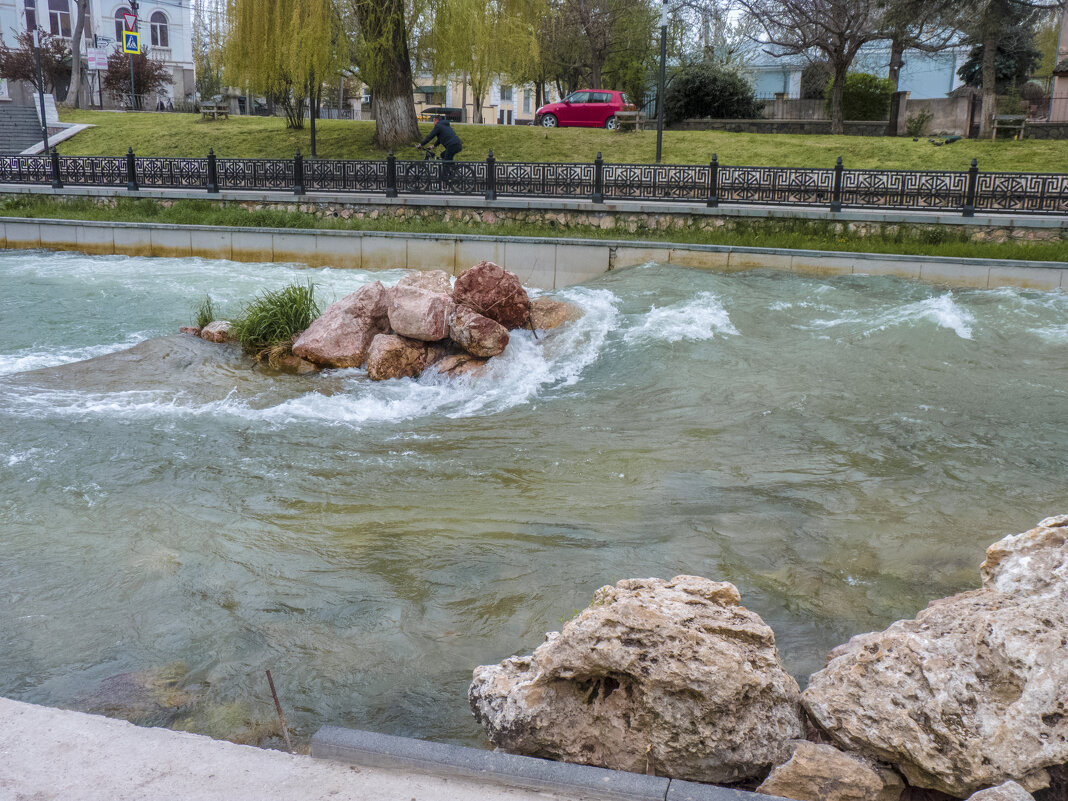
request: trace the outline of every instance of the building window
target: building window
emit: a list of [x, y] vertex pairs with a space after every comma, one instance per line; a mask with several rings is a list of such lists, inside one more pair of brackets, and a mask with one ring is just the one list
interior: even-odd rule
[[72, 32], [71, 29], [71, 17], [69, 4], [68, 0], [48, 0], [50, 32], [55, 36], [70, 37]]
[[523, 113], [527, 114], [531, 112], [532, 102], [531, 95], [530, 91], [524, 91], [523, 96]]
[[513, 87], [509, 85], [501, 85], [500, 90], [500, 96], [501, 102], [512, 102], [513, 98]]
[[115, 23], [115, 40], [120, 43], [123, 42], [123, 32], [125, 29], [124, 14], [132, 14], [131, 8], [121, 7], [116, 10], [114, 17]]
[[24, 5], [25, 9], [26, 27], [29, 32], [37, 28], [36, 9], [36, 0], [25, 0]]
[[150, 37], [152, 46], [165, 48], [169, 47], [168, 22], [166, 15], [160, 11], [155, 11], [150, 18]]

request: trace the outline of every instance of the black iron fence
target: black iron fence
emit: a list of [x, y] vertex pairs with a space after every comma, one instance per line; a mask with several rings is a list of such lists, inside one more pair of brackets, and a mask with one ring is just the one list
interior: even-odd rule
[[0, 183], [106, 187], [194, 189], [214, 193], [224, 190], [253, 190], [382, 194], [390, 198], [400, 195], [477, 195], [491, 200], [500, 197], [587, 199], [596, 204], [620, 200], [700, 203], [713, 208], [719, 203], [865, 209], [945, 211], [971, 216], [977, 211], [996, 213], [1068, 214], [1068, 174], [980, 172], [975, 159], [968, 171], [846, 170], [840, 157], [833, 168], [750, 167], [720, 164], [715, 155], [708, 165], [609, 164], [599, 154], [592, 163], [543, 163], [497, 162], [491, 152], [485, 161], [452, 162], [396, 159], [392, 153], [384, 160], [305, 160], [298, 151], [293, 159], [220, 159], [211, 151], [206, 158], [136, 157], [132, 150], [120, 157], [64, 157], [54, 151], [39, 156], [0, 156]]

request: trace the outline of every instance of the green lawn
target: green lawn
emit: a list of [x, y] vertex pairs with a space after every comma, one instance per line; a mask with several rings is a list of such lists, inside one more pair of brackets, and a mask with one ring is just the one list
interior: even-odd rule
[[[925, 139], [915, 142], [908, 138], [759, 134], [716, 132], [666, 131], [663, 143], [664, 163], [705, 163], [716, 153], [722, 165], [831, 167], [841, 155], [847, 168], [966, 169], [972, 158], [978, 158], [980, 169], [990, 171], [1068, 172], [1068, 141], [962, 141], [936, 148]], [[122, 155], [130, 146], [140, 156], [205, 156], [211, 147], [221, 157], [291, 157], [299, 147], [307, 156], [310, 149], [310, 130], [294, 131], [286, 129], [282, 118], [240, 117], [217, 121], [201, 121], [198, 115], [63, 110], [62, 120], [96, 125], [58, 146], [63, 155]], [[655, 161], [655, 131], [622, 134], [596, 129], [573, 128], [549, 130], [533, 127], [457, 125], [465, 149], [459, 159], [483, 160], [490, 149], [500, 161], [590, 161], [601, 151], [606, 161], [618, 163], [649, 163]], [[326, 120], [318, 122], [318, 153], [322, 158], [381, 159], [386, 153], [370, 144], [375, 123]], [[406, 148], [399, 157], [414, 157], [416, 151]], [[429, 123], [420, 127], [428, 133]]]

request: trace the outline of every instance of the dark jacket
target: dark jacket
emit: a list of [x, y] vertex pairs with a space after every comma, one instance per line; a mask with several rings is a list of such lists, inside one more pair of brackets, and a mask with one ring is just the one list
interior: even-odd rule
[[436, 137], [437, 141], [436, 145], [441, 145], [447, 149], [454, 146], [461, 147], [461, 141], [447, 120], [438, 120], [430, 133], [422, 140], [421, 145], [426, 145], [428, 142]]

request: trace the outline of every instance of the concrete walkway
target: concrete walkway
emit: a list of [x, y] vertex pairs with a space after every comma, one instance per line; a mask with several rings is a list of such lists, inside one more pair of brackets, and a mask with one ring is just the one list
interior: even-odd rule
[[39, 706], [0, 698], [0, 800], [5, 801], [246, 801], [319, 801], [442, 801], [555, 801], [564, 797], [550, 792], [515, 789], [471, 780], [348, 765], [218, 741], [206, 737], [156, 728], [141, 728], [120, 720]]

